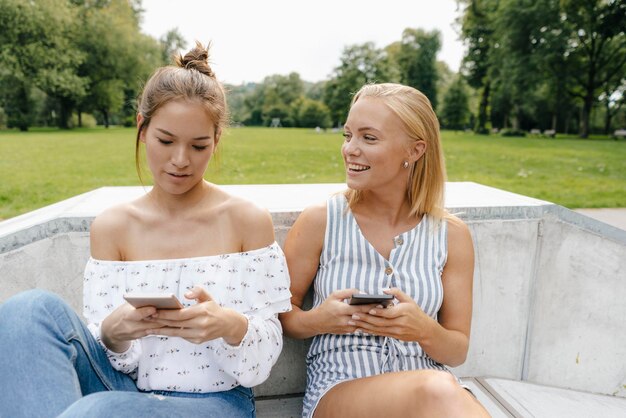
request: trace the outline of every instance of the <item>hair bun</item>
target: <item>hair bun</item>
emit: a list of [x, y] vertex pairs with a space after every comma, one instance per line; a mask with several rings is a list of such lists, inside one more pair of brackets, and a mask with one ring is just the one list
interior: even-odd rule
[[196, 70], [210, 77], [215, 78], [215, 74], [212, 70], [208, 63], [210, 44], [205, 48], [200, 42], [196, 41], [196, 46], [183, 56], [179, 54], [175, 59], [176, 65], [182, 68]]

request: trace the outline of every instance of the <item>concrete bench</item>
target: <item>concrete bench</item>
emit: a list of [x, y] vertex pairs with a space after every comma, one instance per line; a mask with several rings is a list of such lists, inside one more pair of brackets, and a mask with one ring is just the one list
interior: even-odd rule
[[[473, 378], [473, 387], [480, 400], [487, 399], [494, 416], [597, 417], [618, 417], [612, 412], [616, 408], [626, 412], [626, 379], [622, 366], [626, 357], [626, 335], [623, 331], [626, 314], [626, 257], [626, 232], [551, 203], [472, 183], [448, 183], [446, 187], [446, 208], [466, 220], [474, 240], [476, 258], [473, 319], [470, 350], [465, 364], [453, 370], [457, 376]], [[82, 297], [82, 274], [89, 255], [89, 226], [92, 219], [106, 207], [138, 197], [146, 190], [141, 187], [112, 187], [99, 189], [0, 223], [0, 302], [20, 291], [34, 287], [45, 288], [60, 294], [80, 313]], [[260, 417], [299, 416], [306, 377], [304, 360], [310, 342], [285, 338], [284, 349], [268, 381], [255, 388]], [[276, 185], [224, 186], [229, 192], [246, 197], [271, 210], [279, 245], [303, 207], [326, 199], [328, 195], [343, 189], [344, 184], [312, 184], [308, 185]], [[591, 405], [599, 414], [575, 415]]]
[[618, 139], [622, 138], [626, 138], [626, 129], [618, 129], [620, 130], [615, 130], [612, 135], [613, 138], [617, 140]]
[[529, 135], [533, 135], [537, 136], [541, 134], [541, 130], [539, 129], [531, 129], [529, 133], [531, 134]]
[[556, 131], [551, 129], [549, 130], [545, 130], [543, 131], [543, 135], [551, 138], [555, 138], [556, 132]]

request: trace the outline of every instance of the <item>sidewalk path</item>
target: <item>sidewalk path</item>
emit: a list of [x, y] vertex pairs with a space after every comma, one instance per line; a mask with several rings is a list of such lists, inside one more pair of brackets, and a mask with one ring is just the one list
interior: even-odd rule
[[603, 222], [624, 230], [626, 230], [626, 208], [603, 208], [599, 209], [575, 209], [576, 212], [580, 213]]

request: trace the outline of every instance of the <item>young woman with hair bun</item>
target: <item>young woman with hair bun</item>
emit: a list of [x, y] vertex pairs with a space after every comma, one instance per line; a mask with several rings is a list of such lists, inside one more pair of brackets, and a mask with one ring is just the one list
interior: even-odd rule
[[[208, 63], [208, 50], [198, 43], [188, 54], [175, 60], [177, 65], [159, 68], [149, 79], [138, 102], [136, 153], [144, 145], [146, 158], [153, 180], [153, 188], [136, 200], [106, 210], [91, 223], [91, 254], [85, 270], [83, 314], [89, 324], [85, 326], [71, 308], [55, 295], [36, 289], [15, 295], [0, 306], [0, 410], [3, 417], [107, 417], [119, 415], [138, 417], [251, 417], [256, 414], [251, 387], [266, 380], [282, 349], [282, 330], [277, 314], [291, 309], [288, 273], [283, 253], [275, 241], [270, 213], [203, 179], [229, 118], [224, 91]], [[185, 307], [166, 311], [152, 306], [135, 307], [125, 301], [125, 293], [174, 293]]]

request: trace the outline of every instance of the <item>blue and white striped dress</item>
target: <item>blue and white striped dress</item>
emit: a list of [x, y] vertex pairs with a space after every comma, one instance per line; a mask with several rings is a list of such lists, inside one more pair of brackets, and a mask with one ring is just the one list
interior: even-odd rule
[[[347, 200], [342, 193], [329, 198], [327, 205], [327, 224], [319, 268], [314, 283], [314, 296], [313, 307], [317, 307], [335, 290], [354, 288], [366, 293], [381, 293], [382, 288], [397, 287], [413, 298], [426, 314], [436, 319], [443, 300], [443, 292], [441, 276], [447, 257], [447, 223], [426, 215], [416, 227], [395, 237], [394, 246], [387, 261], [364, 237], [352, 213], [347, 207]], [[425, 353], [417, 342], [405, 342], [392, 338], [351, 334], [347, 335], [324, 334], [314, 337], [307, 358], [307, 385], [303, 408], [303, 417], [311, 417], [321, 397], [335, 385], [343, 381], [390, 372], [421, 369], [448, 370], [445, 366], [433, 360]]]

